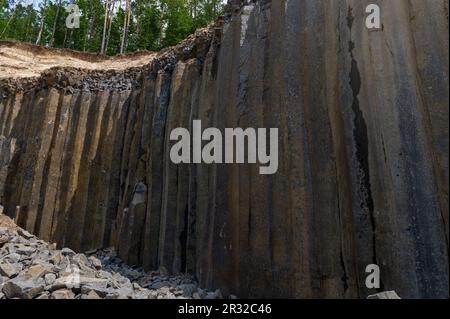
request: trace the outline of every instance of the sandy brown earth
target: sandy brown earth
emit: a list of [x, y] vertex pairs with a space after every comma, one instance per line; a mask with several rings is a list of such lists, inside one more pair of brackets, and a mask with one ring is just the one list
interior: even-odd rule
[[54, 67], [72, 67], [90, 70], [123, 70], [129, 68], [142, 66], [151, 62], [157, 54], [152, 52], [142, 52], [129, 55], [113, 57], [108, 57], [94, 54], [77, 52], [65, 49], [52, 49], [28, 44], [0, 41], [0, 78], [13, 78], [34, 77], [38, 76], [43, 72]]

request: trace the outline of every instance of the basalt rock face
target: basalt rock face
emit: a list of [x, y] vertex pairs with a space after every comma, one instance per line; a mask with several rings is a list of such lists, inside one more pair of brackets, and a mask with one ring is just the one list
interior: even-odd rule
[[[366, 288], [366, 265], [377, 264], [381, 270], [381, 290], [394, 290], [403, 298], [448, 297], [448, 100], [448, 1], [372, 1], [264, 0], [260, 1], [232, 1], [223, 22], [197, 34], [178, 47], [162, 53], [146, 67], [118, 72], [108, 72], [53, 69], [37, 79], [5, 80], [1, 81], [0, 122], [0, 201], [21, 226], [45, 239], [79, 251], [114, 246], [123, 260], [152, 270], [162, 266], [170, 271], [195, 273], [201, 285], [246, 297], [356, 298], [377, 293]], [[279, 128], [279, 171], [273, 175], [260, 175], [258, 165], [173, 164], [169, 158], [171, 130], [178, 127], [190, 128], [193, 119], [202, 120], [203, 127]], [[377, 2], [381, 6], [383, 29], [371, 32], [365, 27], [366, 5]]]

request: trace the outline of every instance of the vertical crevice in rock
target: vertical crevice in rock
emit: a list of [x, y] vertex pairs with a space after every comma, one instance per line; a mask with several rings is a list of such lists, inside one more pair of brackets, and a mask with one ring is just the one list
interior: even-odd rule
[[[361, 74], [359, 70], [358, 64], [354, 55], [355, 43], [352, 38], [352, 30], [355, 19], [353, 15], [353, 8], [349, 5], [347, 19], [348, 27], [350, 34], [350, 39], [348, 43], [348, 53], [350, 56], [350, 63], [349, 83], [352, 93], [352, 104], [351, 108], [353, 112], [353, 135], [355, 146], [355, 153], [357, 164], [357, 171], [356, 173], [358, 185], [357, 193], [361, 212], [364, 216], [360, 217], [363, 227], [367, 227], [371, 232], [371, 240], [370, 244], [371, 252], [371, 260], [373, 264], [378, 265], [377, 256], [377, 244], [376, 237], [377, 233], [376, 226], [376, 221], [374, 215], [374, 204], [371, 187], [369, 161], [369, 145], [368, 130], [364, 115], [360, 107], [359, 96], [362, 84]], [[381, 282], [381, 289], [384, 284]], [[369, 225], [363, 225], [367, 222]]]
[[[370, 176], [369, 163], [368, 144], [367, 127], [361, 110], [359, 106], [358, 96], [361, 85], [361, 81], [357, 63], [352, 56], [350, 79], [350, 83], [353, 93], [353, 101], [352, 108], [354, 112], [355, 119], [354, 120], [354, 136], [356, 144], [356, 155], [360, 168], [359, 174], [361, 197], [362, 195], [361, 209], [366, 210], [369, 216], [373, 235], [373, 258], [374, 264], [377, 264], [376, 259], [376, 228], [375, 219], [373, 215], [374, 209], [374, 205], [371, 191]], [[352, 47], [353, 43], [349, 45]]]

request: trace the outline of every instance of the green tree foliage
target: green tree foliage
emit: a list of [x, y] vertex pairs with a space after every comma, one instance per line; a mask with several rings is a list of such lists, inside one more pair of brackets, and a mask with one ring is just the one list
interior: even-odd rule
[[[0, 0], [0, 40], [12, 40], [33, 43], [39, 40], [40, 45], [62, 48], [69, 48], [74, 50], [100, 53], [104, 34], [105, 34], [105, 52], [109, 55], [115, 55], [120, 52], [122, 37], [125, 31], [125, 15], [130, 14], [130, 18], [124, 52], [133, 52], [141, 50], [156, 51], [168, 46], [175, 45], [199, 28], [213, 22], [222, 12], [224, 0], [131, 0], [130, 13], [126, 12], [126, 0], [109, 0], [111, 14], [107, 13], [106, 0]], [[81, 11], [80, 27], [76, 29], [68, 29], [65, 24], [68, 13], [65, 9], [69, 4], [77, 4]], [[43, 23], [41, 38], [38, 38]]]
[[136, 22], [135, 24], [131, 23], [132, 30], [130, 30], [130, 36], [128, 48], [129, 51], [144, 50], [154, 51], [160, 49], [161, 43], [161, 33], [162, 27], [161, 25], [162, 17], [160, 8], [156, 0], [142, 0], [134, 3], [133, 11], [135, 12]]
[[9, 39], [27, 42], [34, 42], [34, 41], [39, 30], [39, 19], [38, 12], [34, 10], [32, 5], [19, 3], [18, 4], [8, 0], [0, 0], [0, 39]]

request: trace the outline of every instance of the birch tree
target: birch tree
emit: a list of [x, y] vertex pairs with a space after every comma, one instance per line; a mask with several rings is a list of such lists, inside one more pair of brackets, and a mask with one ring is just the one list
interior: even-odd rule
[[61, 4], [62, 0], [58, 0], [57, 9], [53, 25], [52, 35], [50, 43], [50, 47], [53, 47], [55, 39], [56, 30], [57, 26], [57, 24], [59, 17], [61, 6]]
[[131, 0], [126, 0], [126, 7], [124, 17], [124, 24], [122, 38], [120, 50], [120, 54], [124, 54], [126, 50], [127, 45], [129, 28], [131, 19]]
[[45, 15], [45, 13], [47, 5], [47, 0], [44, 0], [44, 4], [43, 4], [41, 17], [40, 24], [39, 32], [36, 40], [35, 44], [38, 45], [41, 43], [43, 31], [44, 31]]

